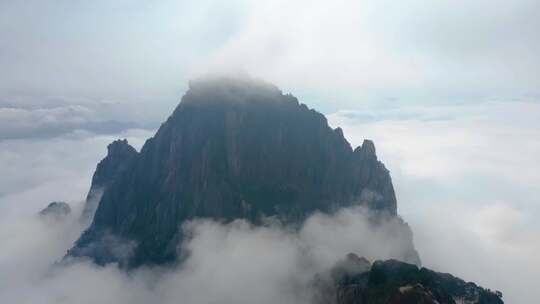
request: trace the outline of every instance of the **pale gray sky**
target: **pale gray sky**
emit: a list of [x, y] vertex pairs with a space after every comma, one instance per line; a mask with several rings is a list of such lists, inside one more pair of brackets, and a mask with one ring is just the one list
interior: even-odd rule
[[[58, 226], [47, 231], [30, 216], [53, 200], [66, 200], [76, 205], [83, 199], [96, 163], [106, 153], [106, 144], [118, 137], [127, 137], [139, 148], [177, 104], [190, 78], [211, 72], [243, 71], [278, 85], [283, 91], [293, 93], [303, 102], [327, 114], [332, 125], [342, 126], [349, 141], [357, 145], [365, 138], [374, 138], [380, 159], [390, 168], [398, 196], [399, 211], [411, 225], [420, 254], [426, 266], [452, 273], [504, 292], [507, 303], [531, 303], [540, 296], [534, 285], [540, 266], [536, 258], [540, 241], [539, 161], [540, 141], [540, 2], [535, 0], [375, 1], [312, 0], [232, 1], [67, 0], [53, 1], [35, 0], [17, 1], [0, 0], [0, 167], [4, 170], [0, 177], [0, 241], [5, 247], [0, 257], [0, 293], [15, 298], [23, 291], [2, 285], [2, 276], [24, 261], [35, 261], [27, 265], [45, 269], [50, 259], [61, 254], [76, 235], [65, 236]], [[21, 271], [19, 286], [31, 297], [50, 289], [50, 303], [67, 295], [75, 302], [87, 294], [78, 289], [72, 277], [88, 276], [88, 284], [109, 281], [103, 302], [125, 299], [125, 291], [141, 287], [140, 278], [128, 280], [110, 268], [100, 270], [83, 265], [47, 280], [30, 270]], [[27, 283], [37, 279], [39, 287], [33, 295]], [[53, 237], [53, 242], [42, 242], [45, 237]], [[61, 289], [69, 282], [70, 291]]]
[[158, 1], [43, 1], [39, 0], [11, 1], [0, 1], [0, 92], [0, 101], [55, 97], [67, 100], [111, 100], [119, 102], [154, 100], [155, 105], [166, 114], [185, 88], [188, 79], [202, 73], [219, 70], [242, 70], [277, 84], [285, 90], [311, 97], [308, 102], [333, 110], [366, 102], [379, 103], [389, 99], [405, 103], [476, 102], [480, 100], [537, 99], [540, 95], [540, 34], [540, 3], [534, 0], [502, 1], [473, 0], [435, 1], [408, 0], [404, 1], [325, 1], [315, 0], [287, 1], [283, 0], [263, 1]]

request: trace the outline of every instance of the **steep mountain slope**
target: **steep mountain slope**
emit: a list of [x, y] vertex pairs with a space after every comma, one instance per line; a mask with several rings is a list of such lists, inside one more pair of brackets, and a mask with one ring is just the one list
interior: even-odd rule
[[131, 164], [138, 153], [133, 147], [128, 144], [127, 140], [117, 140], [107, 146], [108, 153], [106, 157], [97, 165], [96, 170], [93, 176], [91, 186], [87, 196], [85, 205], [80, 219], [86, 222], [91, 221], [98, 204], [105, 189], [109, 187], [115, 179], [117, 179]]
[[[364, 205], [378, 215], [397, 217], [397, 204], [389, 172], [377, 158], [374, 145], [369, 139], [353, 150], [340, 129], [331, 129], [323, 115], [298, 102], [292, 95], [285, 95], [274, 86], [250, 79], [213, 78], [191, 82], [189, 88], [178, 107], [152, 138], [147, 141], [139, 153], [129, 152], [129, 160], [120, 166], [122, 170], [111, 169], [115, 178], [105, 187], [92, 223], [68, 253], [72, 257], [89, 257], [99, 264], [118, 262], [123, 266], [134, 267], [144, 264], [160, 264], [174, 261], [177, 257], [176, 248], [183, 237], [179, 228], [186, 220], [203, 217], [228, 221], [242, 217], [256, 224], [269, 215], [289, 224], [298, 224], [315, 210], [330, 212], [342, 207]], [[403, 222], [403, 229], [408, 237], [410, 252], [401, 259], [419, 264], [409, 227]], [[98, 170], [107, 171], [104, 167], [114, 167], [116, 161], [104, 160]], [[95, 181], [101, 175], [96, 172]]]

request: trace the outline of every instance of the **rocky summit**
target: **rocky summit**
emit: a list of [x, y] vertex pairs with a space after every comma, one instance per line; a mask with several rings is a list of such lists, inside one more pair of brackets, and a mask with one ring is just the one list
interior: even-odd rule
[[38, 213], [41, 217], [46, 218], [54, 219], [57, 220], [62, 219], [69, 215], [71, 212], [71, 208], [68, 203], [62, 202], [55, 202], [57, 201], [49, 203], [44, 209], [43, 209]]
[[117, 140], [108, 145], [106, 157], [101, 161], [99, 163], [93, 176], [90, 189], [87, 196], [85, 205], [81, 215], [81, 220], [85, 222], [91, 221], [103, 193], [131, 164], [138, 154], [136, 150], [125, 140]]
[[[227, 222], [236, 219], [245, 219], [254, 224], [261, 224], [265, 218], [272, 217], [292, 226], [301, 224], [304, 219], [315, 211], [332, 212], [342, 207], [363, 206], [382, 216], [397, 217], [397, 202], [389, 172], [377, 158], [374, 143], [368, 139], [354, 150], [344, 137], [341, 128], [332, 129], [323, 115], [301, 103], [292, 95], [283, 93], [275, 86], [254, 79], [208, 78], [192, 82], [177, 108], [152, 138], [148, 139], [138, 154], [125, 140], [110, 144], [108, 156], [99, 164], [93, 179], [90, 199], [94, 188], [102, 190], [91, 224], [68, 253], [69, 257], [87, 257], [99, 264], [114, 262], [129, 268], [145, 264], [162, 264], [177, 261], [177, 245], [184, 238], [180, 228], [183, 222], [196, 218], [209, 218]], [[409, 227], [403, 221], [403, 229], [410, 245], [410, 252], [401, 259], [418, 264], [419, 259], [413, 245]], [[122, 244], [125, 249], [118, 255], [117, 244]]]

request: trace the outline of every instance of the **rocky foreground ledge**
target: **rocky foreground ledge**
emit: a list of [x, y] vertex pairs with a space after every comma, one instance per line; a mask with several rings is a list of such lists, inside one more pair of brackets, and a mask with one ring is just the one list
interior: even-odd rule
[[313, 283], [316, 293], [315, 303], [322, 304], [415, 304], [419, 303], [428, 304], [502, 304], [502, 292], [482, 288], [471, 282], [467, 282], [450, 274], [436, 272], [429, 269], [395, 260], [376, 261], [372, 264], [366, 259], [353, 254], [348, 254], [346, 258], [337, 263], [329, 272], [317, 275]]

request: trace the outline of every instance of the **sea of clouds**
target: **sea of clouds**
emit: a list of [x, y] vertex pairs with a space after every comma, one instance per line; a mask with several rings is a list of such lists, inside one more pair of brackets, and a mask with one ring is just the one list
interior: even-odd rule
[[[131, 273], [124, 273], [113, 266], [97, 267], [87, 262], [80, 262], [60, 267], [54, 265], [72, 245], [84, 228], [77, 219], [96, 164], [106, 153], [106, 145], [116, 138], [126, 138], [138, 149], [153, 130], [131, 129], [115, 134], [97, 134], [84, 130], [70, 130], [51, 137], [6, 139], [0, 141], [0, 160], [3, 169], [0, 182], [0, 292], [2, 299], [24, 303], [65, 303], [98, 301], [108, 303], [160, 301], [164, 303], [181, 299], [185, 303], [266, 302], [279, 296], [280, 302], [308, 302], [311, 295], [309, 283], [315, 273], [322, 271], [351, 251], [372, 259], [393, 257], [400, 252], [399, 240], [389, 241], [392, 229], [372, 229], [360, 210], [345, 210], [333, 215], [317, 214], [310, 218], [299, 232], [278, 226], [253, 227], [242, 221], [225, 224], [208, 221], [191, 222], [184, 226], [193, 237], [178, 248], [189, 256], [181, 267], [173, 269], [141, 269]], [[540, 229], [535, 219], [540, 215], [537, 193], [540, 179], [536, 163], [540, 150], [538, 127], [539, 105], [532, 103], [500, 102], [487, 104], [440, 107], [413, 108], [391, 111], [341, 111], [327, 116], [331, 125], [342, 127], [353, 145], [360, 144], [364, 138], [374, 138], [379, 156], [391, 171], [398, 198], [398, 211], [410, 225], [424, 266], [440, 271], [451, 273], [489, 288], [501, 290], [509, 303], [523, 303], [540, 296], [534, 286], [540, 266], [536, 258], [540, 241]], [[64, 221], [56, 222], [41, 219], [35, 214], [50, 202], [57, 200], [68, 201], [73, 208], [72, 215]]]

